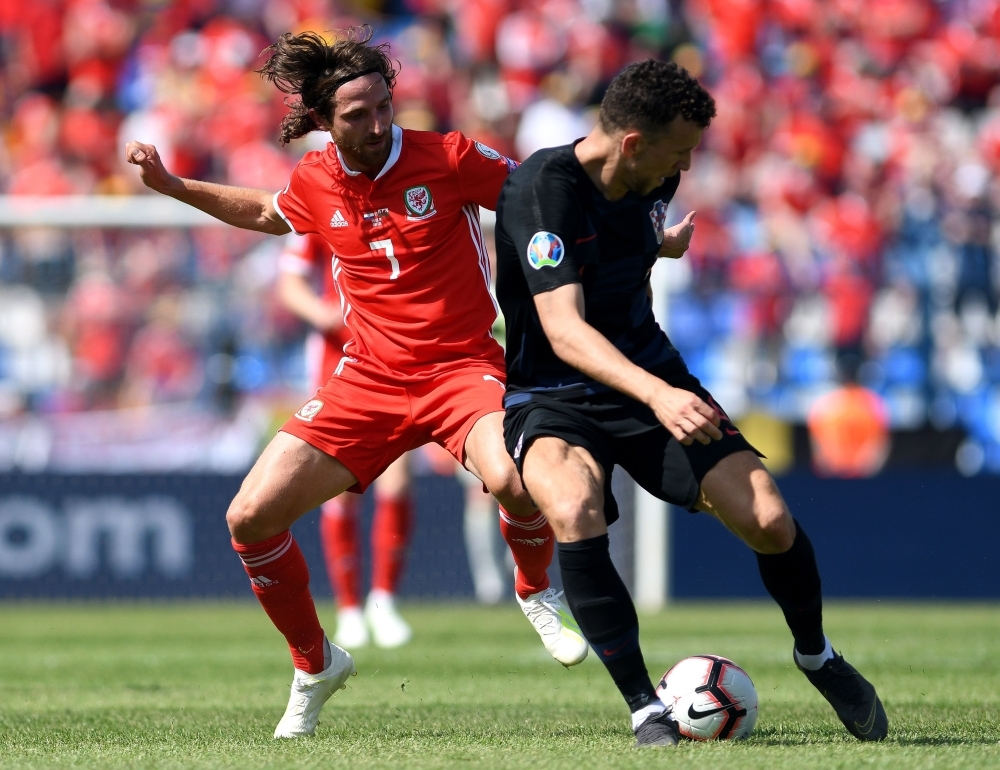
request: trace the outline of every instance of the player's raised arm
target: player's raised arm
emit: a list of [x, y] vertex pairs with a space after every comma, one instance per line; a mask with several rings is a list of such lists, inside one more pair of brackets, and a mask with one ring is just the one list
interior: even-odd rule
[[603, 335], [585, 321], [583, 287], [578, 283], [571, 283], [534, 296], [534, 303], [545, 334], [555, 354], [567, 364], [592, 378], [648, 405], [663, 425], [682, 443], [689, 444], [696, 440], [703, 444], [722, 437], [719, 427], [720, 419], [717, 412], [692, 392], [673, 387], [631, 362]]
[[290, 232], [289, 226], [275, 209], [271, 192], [205, 182], [181, 178], [168, 173], [154, 145], [133, 141], [125, 146], [125, 154], [127, 162], [139, 166], [142, 182], [152, 190], [174, 198], [205, 212], [225, 223], [245, 229], [279, 235]]

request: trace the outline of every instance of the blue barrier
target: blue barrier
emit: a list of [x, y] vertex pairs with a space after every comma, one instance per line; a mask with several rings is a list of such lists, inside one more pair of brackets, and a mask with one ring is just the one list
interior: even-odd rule
[[[1000, 540], [1000, 478], [984, 476], [967, 479], [949, 471], [891, 471], [866, 480], [829, 480], [798, 472], [778, 479], [778, 484], [794, 516], [800, 521], [815, 547], [826, 597], [1000, 599], [1000, 562], [995, 553]], [[752, 553], [713, 518], [675, 510], [671, 520], [671, 574], [673, 595], [678, 598], [766, 597]]]
[[[240, 482], [240, 477], [197, 475], [139, 475], [129, 476], [0, 474], [0, 598], [251, 597], [247, 579], [230, 545], [223, 515]], [[1000, 477], [963, 478], [950, 472], [888, 472], [874, 479], [853, 481], [822, 480], [801, 472], [778, 479], [783, 494], [815, 545], [827, 597], [1000, 598], [1000, 560], [993, 555], [1000, 538], [1000, 518], [995, 511], [1000, 495]], [[416, 531], [400, 591], [403, 596], [429, 598], [470, 598], [474, 595], [462, 535], [462, 490], [452, 478], [420, 477], [415, 482]], [[671, 586], [676, 598], [765, 597], [752, 553], [710, 517], [675, 510], [671, 520]], [[316, 511], [299, 521], [293, 529], [311, 568], [313, 593], [319, 598], [330, 595], [318, 537]], [[362, 572], [366, 575], [371, 499], [362, 511]], [[627, 516], [612, 528], [612, 541], [627, 540]]]
[[[239, 486], [242, 477], [206, 475], [99, 475], [0, 474], [0, 598], [251, 597], [248, 580], [230, 544], [224, 518], [229, 503]], [[462, 535], [462, 490], [452, 478], [424, 477], [416, 479], [414, 491], [417, 525], [400, 593], [410, 597], [472, 598], [473, 590]], [[292, 528], [310, 566], [314, 596], [331, 596], [318, 535], [318, 511], [312, 511]], [[362, 570], [366, 576], [371, 499], [362, 508]]]

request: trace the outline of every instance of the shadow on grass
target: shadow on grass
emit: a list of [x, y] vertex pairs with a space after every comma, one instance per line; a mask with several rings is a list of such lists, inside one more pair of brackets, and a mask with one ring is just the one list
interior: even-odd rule
[[[792, 747], [797, 746], [836, 745], [855, 746], [865, 743], [856, 740], [845, 732], [822, 730], [795, 732], [787, 732], [765, 729], [756, 731], [746, 743], [750, 745]], [[912, 735], [890, 736], [876, 745], [888, 747], [899, 747], [912, 746], [917, 747], [1000, 746], [1000, 734], [972, 735], [966, 733], [949, 736], [943, 735]]]
[[952, 737], [936, 736], [891, 738], [889, 742], [902, 746], [989, 746], [1000, 747], [1000, 736], [984, 736], [978, 737], [958, 736]]

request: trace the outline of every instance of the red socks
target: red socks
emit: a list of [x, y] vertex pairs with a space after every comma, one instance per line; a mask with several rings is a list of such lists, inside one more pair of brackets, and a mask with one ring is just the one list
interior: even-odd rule
[[320, 532], [328, 575], [339, 607], [343, 608], [360, 606], [359, 575], [359, 543], [357, 529], [360, 497], [349, 494], [343, 494], [324, 503], [320, 520]]
[[[340, 608], [360, 606], [359, 551], [358, 522], [361, 498], [353, 495], [342, 495], [323, 504], [320, 529], [327, 569]], [[372, 562], [372, 588], [395, 593], [404, 567], [406, 551], [409, 542], [412, 522], [410, 505], [407, 497], [395, 498], [377, 497], [371, 532]]]
[[412, 521], [410, 504], [407, 496], [396, 498], [383, 498], [376, 496], [376, 504], [372, 524], [372, 588], [395, 594], [404, 566], [407, 547], [409, 543]]
[[291, 532], [287, 530], [262, 542], [248, 545], [233, 543], [234, 550], [238, 553], [251, 580], [252, 589], [271, 620], [287, 641], [295, 668], [313, 674], [324, 671], [324, 631], [320, 625], [309, 589], [309, 574], [306, 562]]
[[516, 518], [500, 507], [500, 528], [504, 539], [510, 548], [517, 568], [515, 591], [522, 600], [549, 587], [549, 579], [546, 571], [552, 559], [555, 542], [554, 533], [540, 510], [527, 518]]

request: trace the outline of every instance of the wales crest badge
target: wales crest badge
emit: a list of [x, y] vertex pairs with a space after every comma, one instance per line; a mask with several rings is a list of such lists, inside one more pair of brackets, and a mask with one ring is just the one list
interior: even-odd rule
[[404, 192], [404, 203], [407, 213], [407, 220], [414, 221], [423, 220], [429, 218], [437, 213], [434, 204], [433, 198], [431, 192], [427, 186], [423, 185], [407, 188]]

